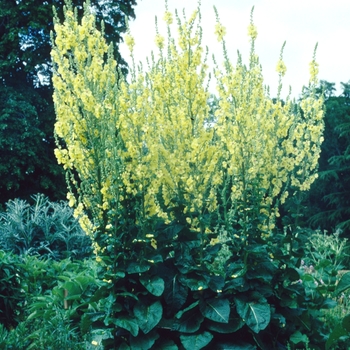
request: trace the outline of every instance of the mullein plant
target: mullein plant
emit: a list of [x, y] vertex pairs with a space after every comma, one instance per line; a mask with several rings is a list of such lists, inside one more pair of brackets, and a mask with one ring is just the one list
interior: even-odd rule
[[[318, 66], [314, 56], [310, 65], [309, 93], [297, 104], [288, 96], [285, 101], [281, 100], [282, 79], [286, 71], [282, 53], [277, 63], [279, 86], [277, 99], [272, 99], [263, 84], [262, 68], [255, 50], [257, 31], [252, 19], [247, 31], [251, 45], [248, 65], [244, 64], [240, 54], [235, 65], [229, 59], [224, 38], [227, 32], [215, 10], [217, 20], [215, 31], [218, 41], [222, 43], [224, 60], [222, 69], [214, 62], [218, 100], [214, 119], [210, 112], [210, 106], [208, 50], [203, 49], [201, 19], [199, 8], [188, 18], [166, 10], [164, 17], [168, 32], [164, 37], [158, 30], [155, 38], [156, 50], [147, 61], [147, 66], [136, 65], [133, 58], [135, 40], [129, 32], [124, 39], [130, 50], [133, 63], [128, 81], [122, 77], [112, 54], [113, 47], [107, 45], [101, 32], [96, 29], [94, 15], [85, 4], [85, 14], [80, 24], [72, 6], [65, 6], [65, 19], [62, 25], [56, 18], [52, 40], [52, 49], [54, 97], [57, 118], [55, 129], [57, 145], [56, 156], [67, 172], [68, 198], [82, 227], [92, 238], [98, 260], [107, 267], [106, 282], [117, 288], [114, 279], [126, 276], [121, 267], [128, 257], [140, 260], [153, 250], [153, 258], [147, 260], [149, 265], [175, 256], [173, 247], [181, 240], [181, 232], [185, 232], [189, 240], [198, 241], [191, 246], [188, 242], [175, 252], [191, 251], [192, 268], [203, 268], [218, 276], [225, 276], [226, 261], [233, 259], [232, 246], [247, 247], [252, 242], [265, 243], [273, 234], [279, 207], [291, 193], [308, 190], [317, 176], [317, 168], [323, 129], [323, 98], [316, 95]], [[164, 291], [164, 281], [158, 276], [153, 276], [157, 290], [140, 277], [140, 283], [158, 298]], [[125, 268], [127, 273], [147, 273], [152, 268], [129, 261]], [[114, 322], [136, 336], [135, 324], [131, 325], [129, 317], [122, 325], [121, 317]], [[165, 242], [160, 232], [172, 234], [173, 242]], [[206, 249], [213, 249], [211, 261], [203, 259]], [[150, 306], [162, 313], [159, 300]], [[199, 291], [208, 287], [198, 284], [189, 287]], [[177, 28], [177, 35], [173, 35], [173, 26]], [[166, 253], [161, 253], [161, 243]]]
[[[216, 65], [214, 72], [219, 100], [215, 123], [209, 123], [208, 88], [208, 53], [202, 49], [202, 29], [200, 25], [200, 13], [197, 9], [189, 19], [182, 19], [176, 14], [178, 37], [176, 42], [172, 35], [173, 15], [167, 10], [164, 19], [168, 27], [167, 39], [158, 33], [155, 40], [159, 51], [157, 56], [153, 54], [146, 69], [140, 65], [131, 67], [130, 83], [121, 78], [112, 55], [112, 47], [108, 47], [101, 32], [96, 29], [94, 15], [87, 10], [80, 24], [71, 8], [66, 8], [64, 25], [56, 21], [52, 56], [55, 72], [53, 79], [57, 121], [55, 127], [57, 142], [56, 157], [67, 171], [69, 183], [68, 199], [84, 229], [92, 235], [115, 235], [124, 209], [122, 204], [130, 198], [138, 198], [134, 208], [136, 221], [141, 226], [150, 217], [162, 218], [167, 224], [176, 218], [176, 212], [181, 209], [191, 229], [202, 233], [213, 232], [218, 224], [229, 230], [240, 221], [244, 228], [249, 220], [258, 219], [260, 235], [269, 235], [274, 227], [275, 219], [279, 215], [278, 206], [284, 202], [290, 188], [303, 191], [308, 190], [315, 179], [323, 130], [323, 100], [313, 93], [317, 80], [318, 67], [314, 58], [310, 65], [310, 94], [297, 105], [288, 97], [284, 102], [280, 99], [281, 81], [287, 69], [281, 56], [277, 65], [280, 82], [277, 99], [272, 99], [263, 84], [262, 69], [254, 49], [257, 32], [252, 20], [248, 28], [251, 47], [248, 66], [244, 64], [240, 55], [235, 65], [228, 59], [224, 37], [226, 31], [217, 17], [216, 34], [223, 46], [224, 58], [223, 70]], [[132, 54], [135, 40], [128, 33], [126, 40]]]

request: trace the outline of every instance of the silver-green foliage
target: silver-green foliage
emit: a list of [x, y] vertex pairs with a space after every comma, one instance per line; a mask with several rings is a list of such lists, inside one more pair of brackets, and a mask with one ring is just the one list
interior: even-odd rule
[[91, 251], [91, 243], [90, 239], [81, 228], [78, 222], [73, 216], [73, 212], [66, 202], [51, 202], [44, 196], [39, 194], [33, 196], [34, 204], [30, 205], [27, 201], [19, 199], [10, 200], [6, 204], [6, 211], [0, 214], [0, 249], [7, 251], [12, 251], [17, 254], [22, 254], [26, 253], [34, 255], [42, 255], [56, 259], [71, 257], [81, 258], [87, 256]]

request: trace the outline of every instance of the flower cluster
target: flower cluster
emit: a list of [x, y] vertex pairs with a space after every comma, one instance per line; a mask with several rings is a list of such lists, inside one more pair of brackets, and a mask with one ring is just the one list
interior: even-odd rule
[[[168, 25], [169, 41], [157, 34], [156, 43], [160, 51], [159, 59], [151, 61], [146, 71], [140, 67], [131, 69], [131, 81], [119, 81], [115, 61], [101, 34], [95, 29], [93, 16], [87, 12], [79, 25], [72, 12], [67, 11], [65, 24], [55, 24], [56, 36], [52, 54], [55, 70], [53, 79], [57, 121], [55, 127], [58, 143], [56, 154], [58, 160], [70, 174], [70, 193], [68, 197], [71, 205], [77, 205], [76, 214], [86, 230], [105, 233], [106, 237], [117, 236], [118, 222], [123, 222], [122, 215], [132, 216], [139, 226], [149, 218], [160, 218], [167, 223], [177, 219], [180, 212], [192, 230], [204, 233], [215, 232], [215, 226], [223, 224], [229, 235], [231, 227], [237, 223], [248, 226], [249, 220], [258, 220], [260, 232], [265, 236], [273, 229], [279, 206], [288, 196], [288, 188], [307, 190], [315, 179], [323, 128], [323, 101], [312, 93], [303, 99], [299, 107], [288, 98], [285, 102], [272, 100], [264, 88], [261, 67], [253, 47], [257, 32], [252, 20], [248, 30], [252, 44], [249, 66], [245, 65], [240, 56], [236, 65], [232, 64], [224, 51], [226, 71], [216, 68], [218, 103], [215, 114], [210, 116], [206, 56], [201, 45], [201, 28], [198, 22], [199, 12], [195, 11], [188, 21], [177, 17], [178, 33], [177, 43], [171, 36], [172, 15], [168, 10], [163, 18]], [[218, 22], [214, 30], [225, 50], [225, 28]], [[281, 58], [276, 69], [282, 77], [287, 69]], [[132, 54], [135, 42], [129, 34], [126, 40]], [[100, 245], [107, 246], [109, 240], [96, 233]], [[312, 81], [316, 81], [317, 65], [313, 62]], [[80, 175], [77, 181], [73, 173]]]

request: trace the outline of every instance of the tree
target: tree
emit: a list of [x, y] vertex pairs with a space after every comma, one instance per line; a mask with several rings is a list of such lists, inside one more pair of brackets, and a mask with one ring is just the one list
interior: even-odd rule
[[[50, 32], [53, 28], [53, 6], [57, 9], [58, 17], [63, 17], [63, 0], [0, 0], [0, 165], [0, 204], [12, 198], [19, 197], [29, 198], [34, 193], [41, 192], [47, 195], [52, 199], [62, 199], [66, 190], [64, 175], [53, 154], [54, 144], [53, 129], [55, 118], [52, 96], [50, 51], [51, 49]], [[108, 42], [113, 42], [116, 47], [122, 40], [122, 34], [126, 29], [126, 17], [135, 18], [134, 8], [136, 0], [109, 0], [103, 1], [91, 0], [91, 4], [96, 14], [98, 26], [104, 21], [105, 34]], [[122, 71], [126, 74], [127, 66], [116, 48], [114, 55]], [[82, 16], [83, 0], [72, 0], [78, 11], [78, 16]]]
[[326, 110], [325, 117], [325, 131], [324, 136], [325, 140], [322, 146], [320, 161], [319, 177], [311, 189], [309, 196], [310, 223], [314, 226], [319, 226], [330, 231], [339, 228], [345, 231], [344, 234], [349, 236], [350, 232], [350, 123], [350, 83], [342, 83], [343, 92], [338, 96], [333, 95], [334, 83], [322, 82], [319, 91], [323, 90], [326, 98], [325, 103]]

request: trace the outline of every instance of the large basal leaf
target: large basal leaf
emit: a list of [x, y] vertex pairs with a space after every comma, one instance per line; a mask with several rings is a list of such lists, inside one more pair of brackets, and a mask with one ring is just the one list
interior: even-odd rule
[[162, 318], [163, 310], [161, 303], [158, 301], [150, 305], [143, 304], [142, 302], [137, 303], [134, 308], [134, 314], [138, 321], [138, 325], [145, 335], [152, 330], [159, 322]]
[[163, 294], [164, 290], [164, 280], [158, 276], [152, 276], [150, 277], [146, 276], [142, 276], [144, 277], [140, 277], [140, 281], [143, 286], [152, 294], [156, 296], [160, 296]]
[[132, 335], [132, 336], [136, 337], [138, 334], [139, 330], [139, 326], [135, 319], [134, 319], [129, 316], [120, 316], [114, 320], [114, 324], [117, 326], [129, 331]]
[[264, 298], [262, 298], [256, 301], [246, 301], [239, 298], [235, 298], [236, 308], [237, 312], [248, 326], [251, 329], [256, 333], [266, 328], [270, 322], [271, 314], [270, 306]]
[[180, 338], [182, 344], [186, 350], [199, 350], [203, 348], [207, 345], [209, 344], [213, 337], [212, 333], [206, 332], [202, 332], [204, 333], [193, 335], [181, 335]]
[[337, 286], [336, 287], [335, 292], [337, 295], [350, 288], [350, 272], [346, 272], [341, 278]]
[[130, 342], [131, 350], [141, 350], [139, 349], [146, 350], [151, 349], [155, 342], [159, 337], [158, 333], [155, 331], [151, 332], [147, 333], [149, 334], [141, 334], [141, 333], [136, 337], [132, 337], [130, 338]]
[[221, 323], [228, 323], [230, 314], [230, 304], [228, 300], [226, 299], [213, 298], [213, 299], [206, 300], [202, 302], [200, 306], [200, 310], [203, 316], [213, 321]]
[[166, 302], [169, 306], [171, 310], [175, 312], [181, 309], [181, 308], [185, 303], [187, 298], [188, 292], [188, 288], [179, 283], [178, 276], [179, 275], [174, 275], [172, 279], [167, 281], [167, 282], [165, 286], [164, 297]]
[[204, 318], [196, 309], [194, 309], [184, 313], [178, 321], [177, 319], [174, 323], [173, 328], [174, 331], [178, 331], [184, 333], [193, 333], [199, 330], [200, 327], [202, 322], [203, 322]]

